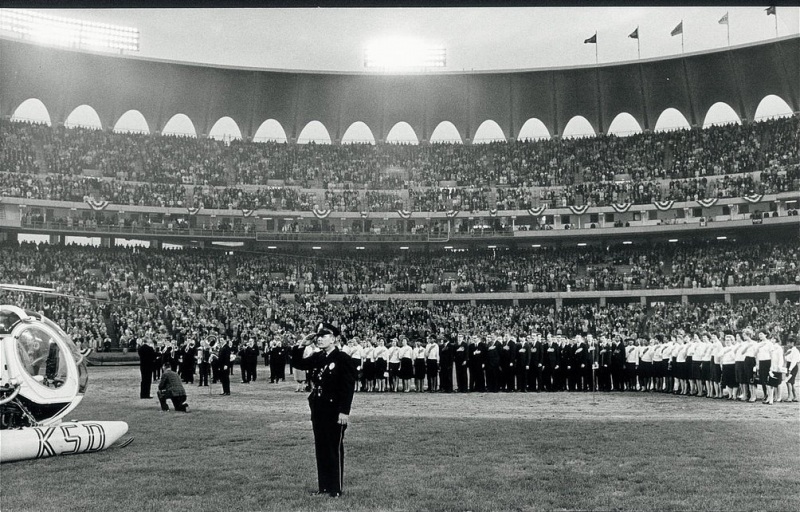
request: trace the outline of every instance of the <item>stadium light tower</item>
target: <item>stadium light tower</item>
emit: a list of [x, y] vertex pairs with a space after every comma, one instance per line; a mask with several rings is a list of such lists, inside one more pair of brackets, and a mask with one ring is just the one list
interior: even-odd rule
[[139, 32], [137, 28], [120, 26], [49, 15], [28, 10], [8, 9], [0, 9], [0, 31], [12, 32], [32, 41], [58, 46], [75, 47], [106, 51], [130, 51], [135, 52], [139, 50]]
[[364, 51], [364, 67], [369, 70], [384, 71], [424, 71], [446, 67], [446, 48], [440, 45], [429, 45], [421, 42], [404, 39], [386, 39], [368, 44]]

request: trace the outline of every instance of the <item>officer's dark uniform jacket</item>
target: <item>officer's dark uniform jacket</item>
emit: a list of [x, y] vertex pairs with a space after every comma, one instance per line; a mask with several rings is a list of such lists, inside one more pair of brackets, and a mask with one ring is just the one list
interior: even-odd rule
[[308, 371], [319, 370], [311, 373], [312, 391], [308, 398], [311, 409], [313, 415], [338, 417], [339, 413], [349, 415], [353, 399], [357, 372], [354, 360], [348, 355], [336, 348], [328, 355], [323, 351], [317, 352], [306, 358], [303, 358], [304, 347], [293, 347], [292, 354], [292, 360], [295, 368]]

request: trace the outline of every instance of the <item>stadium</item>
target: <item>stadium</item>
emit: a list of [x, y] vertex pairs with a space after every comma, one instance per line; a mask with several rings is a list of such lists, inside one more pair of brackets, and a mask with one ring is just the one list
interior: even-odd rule
[[[0, 302], [36, 311], [56, 322], [80, 349], [91, 349], [88, 392], [73, 416], [128, 422], [134, 443], [93, 454], [3, 463], [3, 510], [799, 510], [798, 406], [794, 387], [800, 330], [800, 37], [796, 33], [718, 48], [625, 61], [526, 69], [462, 71], [432, 69], [368, 72], [273, 69], [188, 62], [49, 45], [7, 34], [34, 21], [35, 13], [2, 9], [0, 44]], [[336, 352], [351, 359], [357, 372], [347, 437], [343, 492], [335, 498], [310, 496], [316, 487], [314, 442], [305, 391], [314, 393], [297, 352], [314, 335], [338, 335]], [[163, 366], [179, 373], [192, 414], [160, 413], [155, 397]], [[110, 41], [135, 52], [139, 33], [127, 28]], [[2, 429], [19, 428], [29, 414], [13, 417], [1, 409]], [[24, 105], [45, 108], [48, 123], [24, 118]], [[74, 115], [88, 110], [98, 124], [82, 127]], [[230, 365], [216, 367], [221, 345], [230, 348]], [[712, 123], [711, 113], [730, 112], [735, 122]], [[435, 49], [424, 66], [438, 67], [443, 50]], [[680, 117], [678, 130], [664, 127], [665, 114]], [[764, 115], [768, 102], [780, 104], [784, 115]], [[153, 347], [153, 361], [144, 359], [142, 345]], [[620, 119], [636, 129], [622, 134]], [[139, 128], [119, 128], [132, 119]]]

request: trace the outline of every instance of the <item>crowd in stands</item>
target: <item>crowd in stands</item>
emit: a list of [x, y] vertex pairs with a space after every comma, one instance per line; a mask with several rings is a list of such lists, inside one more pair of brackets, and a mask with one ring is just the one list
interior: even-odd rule
[[[3, 193], [28, 197], [72, 200], [87, 193], [98, 200], [152, 206], [189, 204], [223, 208], [328, 209], [336, 211], [390, 211], [403, 208], [419, 211], [522, 209], [546, 203], [552, 206], [582, 205], [603, 206], [623, 202], [643, 203], [669, 199], [679, 201], [790, 191], [800, 189], [800, 118], [794, 117], [759, 122], [671, 132], [645, 133], [624, 137], [601, 135], [593, 138], [503, 142], [486, 144], [368, 145], [281, 144], [234, 141], [229, 145], [213, 139], [122, 133], [1, 121], [0, 172], [23, 175], [15, 185], [3, 185]], [[89, 180], [81, 174], [87, 169], [113, 181]], [[408, 199], [396, 190], [408, 188]], [[188, 197], [189, 186], [194, 185], [194, 197]], [[255, 190], [244, 185], [262, 185]], [[325, 190], [317, 194], [309, 189]]]
[[[561, 331], [566, 335], [607, 332], [624, 329], [647, 337], [679, 328], [722, 330], [751, 325], [774, 331], [778, 327], [796, 334], [800, 320], [798, 305], [763, 304], [751, 307], [735, 304], [655, 304], [650, 307], [619, 305], [566, 305], [556, 311], [553, 304], [529, 304], [513, 307], [491, 304], [444, 303], [426, 307], [405, 301], [372, 302], [355, 298], [354, 293], [384, 292], [388, 283], [394, 291], [423, 292], [423, 283], [438, 283], [450, 291], [562, 291], [586, 289], [610, 290], [636, 284], [649, 288], [749, 286], [764, 284], [800, 283], [797, 242], [662, 247], [640, 250], [615, 249], [608, 257], [605, 250], [561, 250], [532, 255], [499, 256], [458, 254], [435, 257], [334, 259], [251, 255], [199, 250], [175, 251], [150, 249], [66, 247], [4, 244], [1, 249], [0, 282], [55, 288], [59, 292], [81, 297], [108, 297], [112, 302], [85, 302], [78, 299], [48, 298], [13, 292], [0, 292], [1, 300], [44, 307], [73, 334], [97, 348], [109, 338], [116, 347], [126, 332], [129, 338], [150, 330], [167, 330], [174, 337], [178, 325], [186, 332], [199, 329], [221, 330], [247, 336], [247, 330], [275, 323], [283, 330], [299, 330], [319, 315], [340, 320], [350, 335], [369, 336], [380, 330], [385, 336], [420, 334], [433, 323], [453, 333], [503, 329], [535, 329], [542, 333]], [[348, 294], [344, 302], [328, 301], [324, 292]], [[294, 292], [296, 300], [283, 300], [279, 292]]]

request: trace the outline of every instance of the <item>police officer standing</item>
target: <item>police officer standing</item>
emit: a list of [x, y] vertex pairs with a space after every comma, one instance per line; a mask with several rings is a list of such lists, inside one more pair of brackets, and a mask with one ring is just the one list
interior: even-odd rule
[[[298, 345], [293, 348], [292, 361], [297, 361], [297, 370], [319, 370], [312, 375], [313, 388], [309, 397], [312, 425], [314, 434], [318, 476], [318, 490], [313, 494], [340, 497], [342, 493], [344, 461], [343, 439], [348, 423], [357, 375], [356, 368], [352, 358], [338, 349], [336, 343], [340, 333], [337, 327], [324, 322], [317, 325], [315, 333], [307, 337]], [[319, 351], [303, 357], [305, 347], [315, 342]]]

